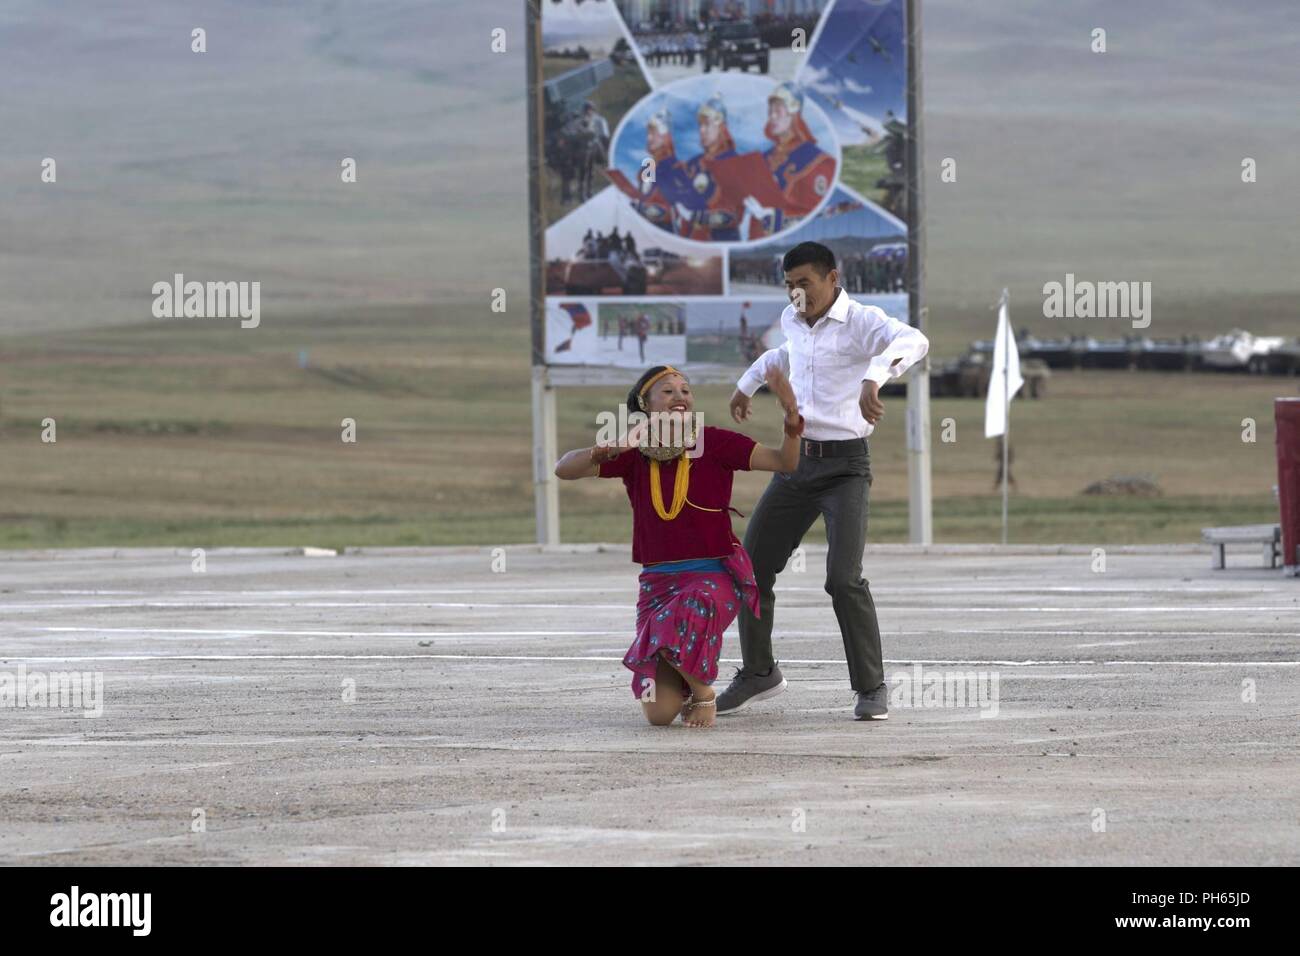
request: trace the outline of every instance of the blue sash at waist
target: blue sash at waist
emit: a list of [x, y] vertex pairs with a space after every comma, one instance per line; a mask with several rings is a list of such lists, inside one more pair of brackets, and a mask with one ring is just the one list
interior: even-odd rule
[[643, 567], [643, 572], [652, 573], [710, 572], [720, 572], [724, 570], [722, 560], [717, 558], [706, 558], [704, 559], [691, 559], [659, 563]]

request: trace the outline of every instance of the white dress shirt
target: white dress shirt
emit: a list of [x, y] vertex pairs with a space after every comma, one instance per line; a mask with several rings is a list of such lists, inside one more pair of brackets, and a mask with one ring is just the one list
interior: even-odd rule
[[859, 406], [862, 384], [867, 379], [883, 384], [894, 376], [900, 376], [928, 353], [929, 341], [920, 331], [874, 307], [857, 303], [842, 288], [828, 312], [811, 326], [789, 305], [781, 315], [781, 325], [787, 341], [761, 355], [737, 382], [739, 390], [751, 397], [763, 383], [770, 368], [779, 368], [788, 376], [805, 422], [804, 437], [821, 441], [866, 438], [874, 429], [863, 417]]

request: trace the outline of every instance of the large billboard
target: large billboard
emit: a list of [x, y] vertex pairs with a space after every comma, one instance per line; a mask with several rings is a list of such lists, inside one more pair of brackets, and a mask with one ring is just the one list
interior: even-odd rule
[[836, 251], [844, 287], [857, 299], [908, 322], [909, 253], [907, 0], [544, 0], [532, 8], [533, 223], [535, 308], [534, 362], [603, 371], [671, 363], [702, 377], [730, 375], [782, 340], [778, 319], [787, 303], [780, 261], [787, 249], [807, 239], [822, 242]]

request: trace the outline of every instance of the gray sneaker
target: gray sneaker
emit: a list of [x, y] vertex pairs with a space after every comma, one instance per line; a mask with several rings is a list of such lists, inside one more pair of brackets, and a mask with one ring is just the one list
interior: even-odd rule
[[717, 710], [719, 714], [737, 711], [751, 703], [772, 698], [784, 692], [788, 684], [778, 666], [774, 665], [767, 674], [761, 675], [741, 668], [737, 670], [728, 688], [717, 696]]
[[857, 698], [854, 712], [855, 720], [888, 720], [888, 710], [887, 706], [888, 690], [886, 684], [882, 683], [879, 687], [871, 691], [857, 693]]

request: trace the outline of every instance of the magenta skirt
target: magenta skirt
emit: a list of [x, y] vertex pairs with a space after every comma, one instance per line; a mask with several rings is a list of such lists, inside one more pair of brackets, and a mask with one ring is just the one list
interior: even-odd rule
[[730, 557], [723, 559], [723, 572], [642, 572], [640, 576], [635, 639], [622, 663], [634, 672], [631, 683], [633, 695], [640, 700], [647, 685], [653, 681], [657, 668], [656, 658], [662, 652], [672, 664], [700, 681], [710, 684], [716, 680], [723, 633], [736, 618], [743, 602], [757, 617], [759, 613], [758, 593], [750, 558], [738, 541]]

